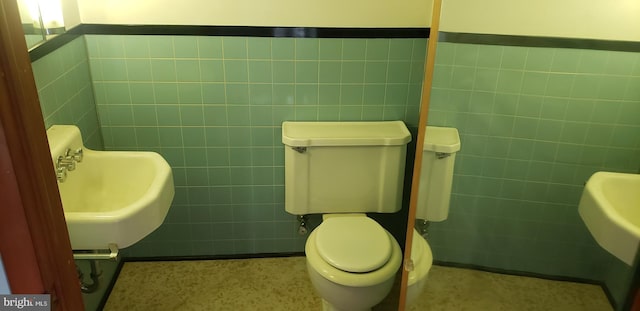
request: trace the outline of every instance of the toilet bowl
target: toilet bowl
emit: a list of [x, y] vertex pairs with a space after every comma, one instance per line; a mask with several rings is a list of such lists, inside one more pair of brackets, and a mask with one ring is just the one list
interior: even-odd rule
[[414, 228], [412, 243], [412, 247], [411, 260], [413, 264], [413, 270], [409, 272], [407, 286], [406, 306], [409, 306], [413, 304], [421, 294], [427, 279], [428, 274], [432, 266], [433, 259], [433, 255], [430, 247], [426, 240], [422, 237], [418, 231]]
[[305, 249], [308, 271], [312, 284], [323, 301], [323, 310], [327, 311], [340, 310], [368, 310], [383, 300], [391, 290], [397, 272], [401, 264], [402, 255], [400, 247], [391, 234], [375, 221], [364, 214], [324, 214], [322, 222], [308, 237]]

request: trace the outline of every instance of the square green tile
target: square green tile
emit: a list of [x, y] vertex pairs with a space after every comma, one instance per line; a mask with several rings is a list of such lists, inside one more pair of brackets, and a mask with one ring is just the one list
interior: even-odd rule
[[457, 44], [455, 50], [454, 60], [454, 64], [460, 66], [470, 66], [475, 67], [477, 62], [479, 49], [478, 45], [470, 44]]
[[319, 39], [319, 60], [341, 60], [342, 56], [342, 39], [334, 39], [329, 38], [325, 39]]
[[249, 82], [256, 83], [268, 83], [272, 82], [272, 66], [271, 61], [263, 61], [253, 60], [249, 62], [248, 68], [249, 72]]
[[[194, 187], [204, 187], [208, 186], [208, 177], [207, 170], [200, 168], [191, 168], [187, 167], [185, 171], [186, 173], [187, 185], [191, 190]], [[194, 227], [194, 223], [189, 226]], [[190, 165], [187, 162], [186, 165]]]
[[385, 89], [386, 89], [385, 100], [385, 105], [396, 105], [405, 106], [407, 102], [408, 96], [408, 89], [406, 85], [400, 84], [388, 84]]
[[[465, 67], [453, 66], [452, 69], [451, 88], [468, 90], [472, 89], [474, 83], [475, 77], [475, 69], [471, 67]], [[497, 81], [500, 82], [500, 79]]]
[[202, 83], [202, 100], [205, 105], [210, 104], [222, 104], [226, 103], [225, 86], [221, 83]]
[[177, 83], [178, 90], [179, 102], [181, 104], [202, 104], [203, 102], [201, 84], [199, 83]]
[[551, 48], [529, 48], [525, 65], [525, 70], [536, 71], [542, 71], [547, 72], [551, 69], [551, 65], [553, 60], [555, 50]]
[[248, 82], [248, 66], [246, 60], [224, 60], [224, 64], [225, 80], [227, 82]]
[[130, 126], [134, 124], [133, 113], [131, 105], [109, 105], [108, 108], [109, 112], [110, 125], [115, 126]]
[[513, 137], [534, 139], [536, 135], [539, 121], [538, 119], [532, 118], [516, 117], [514, 121], [513, 133]]
[[211, 58], [220, 59], [223, 57], [222, 46], [222, 37], [204, 36], [206, 37], [198, 37], [198, 52], [200, 58]]
[[[340, 104], [340, 85], [334, 84], [319, 84], [318, 104], [321, 105], [334, 106]], [[384, 93], [384, 89], [382, 92]]]
[[295, 38], [295, 59], [300, 60], [318, 60], [319, 56], [319, 39], [311, 38]]
[[252, 146], [262, 146], [260, 147], [273, 146], [274, 144], [274, 138], [272, 128], [266, 127], [256, 127], [254, 126], [251, 130]]
[[319, 64], [319, 82], [324, 83], [340, 83], [341, 80], [342, 64], [341, 62], [333, 61], [320, 61]]
[[250, 105], [271, 105], [273, 96], [272, 88], [272, 84], [249, 84], [250, 100]]
[[626, 90], [630, 88], [636, 88], [629, 84], [629, 80], [627, 77], [611, 76], [603, 76], [600, 82], [597, 98], [601, 99], [614, 100], [618, 100], [623, 99]]
[[536, 134], [536, 139], [546, 141], [557, 141], [561, 134], [563, 123], [562, 121], [554, 120], [540, 120]]
[[318, 110], [317, 106], [296, 106], [295, 109], [295, 120], [298, 121], [315, 121], [317, 120]]
[[569, 99], [568, 102], [567, 111], [566, 115], [565, 120], [572, 121], [580, 121], [587, 122], [590, 120], [595, 104], [593, 100]]
[[180, 125], [181, 120], [180, 119], [180, 111], [178, 105], [156, 105], [156, 111], [158, 123], [159, 126], [176, 126]]
[[228, 124], [231, 126], [250, 126], [250, 106], [227, 106]]
[[571, 74], [550, 74], [548, 80], [545, 95], [550, 96], [562, 97], [566, 97], [570, 96], [571, 92], [571, 88], [575, 76]]
[[198, 41], [196, 36], [174, 36], [173, 41], [175, 57], [178, 58], [198, 58], [199, 51], [198, 46]]
[[295, 105], [295, 84], [273, 84], [273, 105]]
[[387, 68], [388, 62], [366, 62], [365, 69], [365, 83], [386, 83], [387, 77]]
[[318, 105], [318, 86], [314, 84], [310, 85], [298, 84], [295, 87], [295, 105]]
[[225, 106], [218, 106], [206, 105], [202, 107], [203, 109], [204, 124], [207, 126], [227, 126], [227, 115]]
[[143, 148], [151, 148], [160, 146], [159, 140], [159, 136], [157, 128], [153, 127], [135, 127], [135, 134], [137, 139], [137, 143], [138, 147]]
[[[364, 87], [361, 85], [342, 85], [340, 95], [340, 105], [356, 105], [360, 106], [363, 105], [363, 95]], [[400, 97], [399, 100], [403, 100]], [[392, 87], [391, 85], [387, 87]]]
[[413, 39], [392, 39], [388, 41], [390, 42], [389, 49], [389, 60], [401, 60], [410, 61], [411, 59], [413, 48]]
[[[182, 147], [183, 145], [182, 131], [180, 128], [172, 127], [160, 127], [158, 128], [160, 140], [160, 145], [163, 147]], [[179, 155], [184, 159], [183, 158], [183, 154]], [[182, 153], [182, 150], [178, 152]], [[172, 161], [169, 162], [172, 163]]]
[[535, 95], [544, 95], [547, 86], [548, 74], [540, 72], [524, 72], [523, 80], [522, 85], [522, 94]]
[[[131, 104], [131, 96], [129, 87], [129, 83], [110, 83], [105, 85], [104, 92], [106, 103], [111, 104]], [[60, 93], [65, 89], [58, 85], [56, 92], [58, 96], [65, 93]], [[58, 98], [58, 102], [62, 102], [70, 97], [69, 95]]]
[[363, 60], [366, 58], [367, 40], [363, 39], [344, 39], [342, 49], [342, 60]]
[[387, 78], [387, 83], [405, 83], [409, 82], [410, 73], [411, 67], [411, 62], [405, 62], [399, 61], [397, 62], [390, 62], [388, 67]]
[[585, 139], [588, 126], [587, 124], [575, 122], [564, 122], [562, 130], [560, 137], [560, 142], [565, 142], [579, 144], [583, 144]]
[[[453, 105], [453, 107], [459, 108], [458, 111], [464, 112], [468, 111], [474, 113], [491, 113], [493, 109], [493, 106], [495, 98], [495, 94], [491, 92], [487, 92], [473, 91], [468, 101], [469, 102], [468, 106], [463, 104], [464, 102], [457, 101], [455, 98], [452, 98], [452, 102], [457, 102], [463, 105]], [[456, 94], [459, 92], [455, 92], [452, 94]]]
[[180, 105], [180, 114], [181, 122], [182, 126], [200, 126], [204, 125], [203, 111], [203, 107], [200, 105]]
[[492, 115], [489, 121], [481, 119], [478, 121], [484, 123], [488, 122], [488, 131], [489, 135], [497, 136], [502, 137], [512, 137], [513, 131], [513, 125], [515, 121], [515, 117], [504, 115]]
[[112, 128], [111, 127], [113, 142], [119, 146], [119, 148], [124, 148], [131, 149], [135, 148], [137, 144], [136, 142], [135, 131], [133, 127], [116, 127]]
[[[453, 62], [455, 54], [455, 50], [456, 44], [452, 43], [442, 42], [438, 43], [435, 63], [438, 65], [453, 65]], [[499, 61], [498, 64], [499, 66]]]
[[243, 37], [223, 37], [222, 39], [223, 49], [223, 53], [224, 59], [247, 59], [247, 38]]
[[154, 81], [163, 82], [173, 82], [177, 80], [175, 61], [171, 60], [163, 59], [151, 59], [151, 66], [153, 78]]
[[[234, 127], [229, 127], [229, 146], [234, 147], [248, 147], [252, 145], [251, 138], [251, 129], [247, 126], [236, 126]], [[228, 123], [233, 123], [232, 121]], [[233, 159], [233, 155], [231, 158]]]
[[292, 61], [272, 61], [273, 71], [273, 83], [293, 83], [295, 80], [295, 63]]
[[576, 49], [556, 49], [553, 58], [550, 70], [553, 72], [561, 72], [572, 73], [576, 72], [580, 58], [581, 51]]
[[100, 62], [102, 77], [103, 81], [127, 81], [127, 72], [126, 61], [123, 59], [101, 59]]
[[[206, 127], [205, 130], [206, 139], [206, 143], [207, 147], [228, 147], [229, 143], [229, 136], [227, 127]], [[227, 152], [220, 151], [216, 154], [225, 153]], [[210, 155], [214, 151], [209, 151]], [[211, 163], [208, 164], [211, 165]]]
[[271, 148], [253, 148], [252, 151], [252, 165], [255, 166], [272, 166], [274, 165], [273, 160], [273, 149]]
[[206, 142], [205, 129], [204, 127], [182, 127], [183, 141], [185, 147], [204, 147]]
[[248, 50], [248, 59], [271, 59], [271, 38], [247, 38]]
[[134, 105], [132, 106], [134, 121], [135, 126], [157, 126], [156, 107], [152, 105]]
[[124, 37], [117, 35], [105, 35], [98, 38], [98, 45], [99, 49], [100, 57], [107, 58], [124, 58], [125, 52], [123, 43], [122, 38]]
[[523, 47], [505, 46], [502, 52], [502, 57], [500, 67], [502, 69], [507, 69], [520, 70], [524, 68], [527, 56], [528, 48]]
[[340, 120], [343, 121], [360, 121], [362, 118], [362, 106], [340, 106], [339, 110], [340, 114]]
[[272, 56], [273, 60], [291, 60], [295, 59], [295, 51], [296, 53], [295, 46], [296, 38], [272, 38]]
[[209, 180], [209, 184], [213, 186], [223, 186], [230, 185], [230, 169], [227, 167], [216, 167], [212, 168], [208, 169]]
[[341, 76], [341, 83], [364, 83], [365, 66], [365, 62], [359, 61], [350, 61], [342, 63]]
[[568, 105], [568, 99], [545, 97], [543, 101], [541, 110], [540, 117], [544, 119], [564, 120], [566, 113]]
[[230, 105], [249, 105], [249, 89], [248, 84], [238, 83], [232, 84], [226, 84], [226, 103]]
[[149, 49], [149, 53], [151, 58], [174, 58], [175, 54], [174, 53], [173, 40], [173, 36], [148, 36]]
[[318, 82], [318, 61], [299, 61], [295, 63], [295, 79], [296, 83], [314, 83]]
[[200, 64], [198, 60], [182, 60], [180, 59], [175, 61], [177, 82], [195, 82], [200, 81]]
[[126, 62], [128, 78], [131, 81], [152, 81], [151, 62], [147, 59], [127, 59]]
[[127, 36], [123, 36], [122, 39], [124, 45], [125, 55], [126, 58], [149, 58], [150, 56], [149, 50], [148, 37], [143, 35], [129, 35]]
[[608, 56], [606, 51], [594, 50], [576, 50], [572, 56], [576, 57], [577, 61], [577, 67], [576, 71], [579, 73], [587, 73], [600, 74], [604, 72], [605, 70]]
[[272, 119], [272, 105], [267, 105], [265, 106], [254, 106], [250, 108], [251, 118], [250, 122], [252, 126], [267, 126], [276, 125], [278, 124], [273, 124]]
[[224, 82], [224, 68], [222, 60], [204, 60], [200, 59], [199, 64], [200, 80], [204, 82]]
[[522, 71], [510, 70], [500, 70], [499, 73], [496, 88], [496, 92], [511, 93], [516, 93], [520, 92], [524, 75]]

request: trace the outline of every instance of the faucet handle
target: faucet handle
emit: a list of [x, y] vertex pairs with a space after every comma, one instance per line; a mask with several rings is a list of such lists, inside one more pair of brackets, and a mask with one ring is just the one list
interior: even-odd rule
[[75, 150], [72, 155], [71, 155], [73, 159], [77, 162], [81, 162], [83, 158], [83, 149], [81, 148], [79, 148]]
[[59, 182], [65, 182], [67, 177], [67, 169], [64, 167], [60, 167], [56, 168], [56, 177]]
[[64, 168], [65, 170], [72, 171], [76, 168], [76, 162], [73, 158], [72, 156], [59, 156], [57, 160], [56, 166], [59, 170], [59, 168]]

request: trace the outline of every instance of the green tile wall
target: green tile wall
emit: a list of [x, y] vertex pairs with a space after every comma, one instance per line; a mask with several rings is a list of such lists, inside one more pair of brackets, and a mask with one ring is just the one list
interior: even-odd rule
[[128, 256], [174, 256], [303, 251], [305, 237], [298, 236], [296, 219], [284, 211], [284, 190], [283, 147], [281, 143], [281, 123], [285, 120], [403, 120], [411, 127], [417, 127], [420, 95], [426, 45], [426, 39], [341, 39], [154, 36], [86, 35], [97, 107], [106, 149], [154, 150], [162, 154], [172, 166], [176, 185], [176, 196], [165, 223], [146, 239], [126, 250]]
[[56, 124], [76, 125], [80, 128], [85, 145], [90, 148], [98, 150], [103, 149], [102, 137], [97, 117], [86, 46], [84, 38], [80, 37], [32, 63], [32, 66], [46, 128]]
[[[429, 121], [431, 125], [457, 127], [460, 133], [462, 149], [457, 155], [450, 215], [448, 221], [432, 224], [430, 240], [436, 259], [513, 270], [600, 280], [608, 279], [608, 285], [624, 283], [630, 271], [619, 261], [601, 249], [590, 236], [578, 214], [577, 207], [584, 183], [592, 173], [600, 170], [637, 173], [640, 168], [640, 53], [566, 49], [439, 43], [437, 54]], [[610, 277], [610, 271], [616, 270], [617, 277]], [[616, 295], [623, 297], [625, 291], [616, 291]]]

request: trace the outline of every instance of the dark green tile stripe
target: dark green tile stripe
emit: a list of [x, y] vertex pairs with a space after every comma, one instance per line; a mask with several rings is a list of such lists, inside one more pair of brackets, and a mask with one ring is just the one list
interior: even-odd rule
[[461, 43], [509, 46], [538, 47], [563, 48], [618, 51], [635, 52], [640, 52], [640, 42], [607, 40], [587, 39], [552, 37], [524, 36], [508, 35], [486, 34], [464, 33], [442, 32], [439, 35], [439, 42]]

